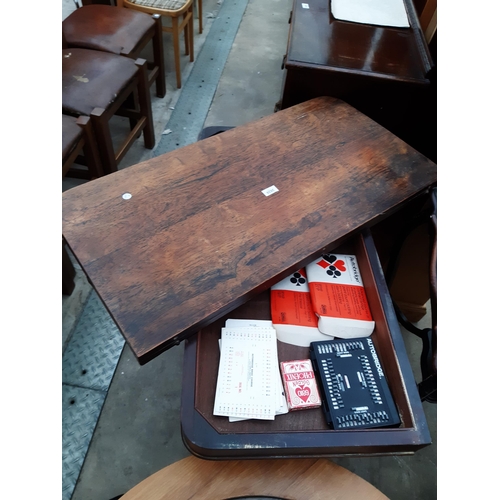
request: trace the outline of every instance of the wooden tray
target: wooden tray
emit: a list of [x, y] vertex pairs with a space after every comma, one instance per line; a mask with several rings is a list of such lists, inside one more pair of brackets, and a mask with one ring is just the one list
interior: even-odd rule
[[[372, 338], [375, 344], [402, 422], [398, 428], [333, 431], [328, 428], [321, 409], [305, 410], [278, 416], [274, 421], [263, 421], [253, 420], [230, 423], [227, 417], [212, 416], [218, 369], [220, 330], [227, 318], [270, 319], [269, 290], [263, 293], [214, 323], [186, 341], [185, 346], [181, 425], [184, 443], [193, 454], [205, 458], [216, 459], [364, 455], [401, 454], [411, 453], [431, 443], [430, 436], [417, 389], [375, 247], [369, 229], [336, 249], [340, 253], [354, 253], [357, 257], [369, 303], [376, 325]], [[278, 356], [280, 361], [309, 358], [308, 349], [278, 342]]]

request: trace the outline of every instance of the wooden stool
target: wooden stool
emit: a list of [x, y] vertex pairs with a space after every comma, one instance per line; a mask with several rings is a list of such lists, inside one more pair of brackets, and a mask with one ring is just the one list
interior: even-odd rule
[[[62, 50], [62, 113], [77, 116], [90, 116], [96, 138], [103, 167], [104, 173], [116, 172], [118, 164], [143, 130], [145, 147], [152, 150], [155, 143], [150, 94], [146, 71], [146, 61], [142, 59], [133, 60], [122, 56], [94, 50], [77, 48], [70, 48]], [[113, 145], [109, 123], [114, 114], [128, 117], [131, 122], [131, 130], [116, 153]], [[124, 109], [123, 105], [127, 99], [134, 101], [137, 93], [139, 109]]]
[[[173, 38], [174, 56], [176, 75], [177, 88], [181, 88], [180, 50], [179, 45], [179, 38], [180, 32], [184, 31], [185, 47], [185, 51], [186, 55], [190, 55], [190, 62], [194, 62], [194, 39], [193, 16], [193, 0], [115, 0], [118, 7], [125, 7], [147, 13], [152, 14], [158, 14], [165, 17], [170, 17], [172, 21], [172, 26], [162, 26], [164, 32], [172, 33]], [[182, 15], [182, 21], [179, 25], [179, 19]]]
[[163, 47], [161, 19], [159, 15], [152, 15], [108, 5], [85, 5], [77, 9], [62, 22], [63, 36], [66, 40], [67, 48], [77, 47], [109, 52], [136, 60], [145, 46], [151, 41], [153, 49], [153, 61], [148, 63], [150, 85], [156, 81], [156, 95], [162, 99], [166, 93], [165, 70]]
[[[62, 175], [63, 179], [67, 175], [71, 177], [83, 178], [91, 180], [102, 176], [103, 172], [95, 138], [90, 121], [90, 117], [86, 116], [81, 116], [77, 118], [62, 114]], [[84, 162], [88, 170], [77, 170], [70, 167], [80, 158], [82, 151], [84, 155]]]
[[150, 476], [122, 496], [120, 500], [189, 500], [218, 500], [253, 496], [300, 500], [379, 500], [388, 499], [379, 490], [358, 476], [326, 459], [297, 459], [230, 461], [207, 461], [190, 456], [167, 467]]

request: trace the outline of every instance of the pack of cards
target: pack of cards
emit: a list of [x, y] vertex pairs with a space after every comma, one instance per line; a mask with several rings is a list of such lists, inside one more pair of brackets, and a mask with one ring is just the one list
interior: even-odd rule
[[285, 362], [281, 362], [280, 365], [282, 376], [288, 407], [290, 411], [321, 407], [321, 401], [313, 369], [312, 364], [310, 359], [298, 360]]
[[375, 326], [370, 310], [357, 261], [355, 255], [343, 255], [330, 253], [323, 256], [306, 266], [306, 271], [313, 309], [318, 317], [318, 330], [326, 335], [347, 339], [354, 338], [366, 337], [372, 334]]
[[306, 277], [305, 269], [300, 269], [272, 287], [270, 296], [272, 324], [276, 331], [278, 340], [290, 344], [303, 347], [309, 347], [310, 343], [314, 341], [325, 341], [331, 338], [323, 334], [318, 329], [318, 319], [313, 309], [308, 285]]

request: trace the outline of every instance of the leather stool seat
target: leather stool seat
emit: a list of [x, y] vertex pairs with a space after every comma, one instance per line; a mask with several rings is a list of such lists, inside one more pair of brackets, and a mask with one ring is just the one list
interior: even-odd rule
[[104, 52], [75, 48], [63, 49], [62, 80], [62, 105], [65, 112], [73, 113], [79, 115], [90, 115], [95, 107], [106, 109], [127, 84], [138, 72], [138, 68], [132, 59]]
[[77, 9], [64, 20], [62, 24], [63, 33], [69, 47], [74, 46], [118, 54], [129, 53], [134, 51], [138, 39], [146, 36], [147, 32], [153, 28], [155, 23], [151, 16], [137, 11], [106, 5], [96, 4]]

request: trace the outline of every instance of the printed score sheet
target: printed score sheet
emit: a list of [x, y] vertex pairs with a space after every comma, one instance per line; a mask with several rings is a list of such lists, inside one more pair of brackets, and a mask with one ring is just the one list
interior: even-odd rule
[[269, 321], [245, 320], [234, 320], [228, 319], [226, 323], [226, 327], [221, 329], [220, 352], [220, 358], [214, 408], [214, 415], [229, 417], [230, 421], [250, 419], [274, 420], [275, 415], [289, 412], [279, 371], [276, 332]]

